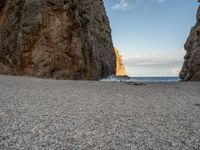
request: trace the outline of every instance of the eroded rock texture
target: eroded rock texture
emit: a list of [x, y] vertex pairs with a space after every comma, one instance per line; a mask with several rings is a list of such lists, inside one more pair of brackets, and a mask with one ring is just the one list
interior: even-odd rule
[[127, 76], [127, 73], [125, 65], [123, 64], [122, 55], [120, 54], [118, 49], [116, 48], [115, 47], [116, 61], [116, 75], [119, 76]]
[[187, 52], [185, 56], [185, 63], [184, 61], [183, 67], [180, 73], [180, 78], [184, 80], [184, 81], [188, 81], [193, 80], [191, 81], [199, 80], [200, 82], [200, 7], [199, 7], [197, 15], [197, 21], [196, 25], [192, 28], [189, 36], [185, 44], [185, 48]]
[[114, 50], [111, 37], [111, 31], [108, 19], [106, 15], [102, 0], [0, 0], [0, 74], [26, 75], [59, 79], [77, 79], [96, 80], [115, 73], [116, 63]]

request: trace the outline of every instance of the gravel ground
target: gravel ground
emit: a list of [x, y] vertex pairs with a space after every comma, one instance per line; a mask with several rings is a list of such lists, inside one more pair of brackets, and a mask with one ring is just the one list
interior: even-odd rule
[[200, 150], [200, 82], [176, 83], [148, 83], [144, 85], [136, 84], [104, 82], [48, 80], [24, 77], [4, 76], [0, 76], [0, 150], [9, 149], [55, 149], [78, 150], [101, 149], [106, 150], [110, 149], [117, 150], [160, 150], [158, 149], [196, 150]]

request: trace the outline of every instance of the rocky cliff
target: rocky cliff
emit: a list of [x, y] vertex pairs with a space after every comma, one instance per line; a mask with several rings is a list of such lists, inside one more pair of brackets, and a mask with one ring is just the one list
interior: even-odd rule
[[197, 13], [197, 20], [196, 25], [192, 28], [189, 36], [185, 44], [185, 50], [187, 51], [185, 56], [185, 60], [183, 66], [183, 67], [180, 73], [180, 78], [184, 80], [184, 81], [188, 81], [193, 80], [191, 81], [198, 80], [200, 81], [200, 6]]
[[116, 56], [116, 75], [119, 76], [126, 76], [127, 74], [127, 72], [124, 63], [123, 65], [122, 55], [120, 54], [118, 49], [116, 48], [114, 48]]
[[0, 0], [0, 74], [25, 75], [48, 78], [63, 79], [77, 79], [96, 80], [115, 73], [116, 64], [115, 63], [115, 54], [111, 37], [111, 31], [102, 0]]

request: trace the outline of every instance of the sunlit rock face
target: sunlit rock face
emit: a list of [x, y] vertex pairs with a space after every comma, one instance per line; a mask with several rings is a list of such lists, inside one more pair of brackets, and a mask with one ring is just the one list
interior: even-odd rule
[[116, 75], [119, 76], [126, 76], [127, 74], [127, 72], [124, 63], [123, 65], [122, 55], [120, 55], [119, 50], [116, 48], [114, 48], [116, 56]]
[[192, 28], [189, 36], [185, 44], [185, 50], [187, 51], [185, 56], [185, 60], [183, 66], [183, 67], [180, 73], [180, 78], [184, 80], [184, 81], [188, 81], [192, 80], [193, 81], [197, 80], [200, 81], [200, 6], [197, 13], [197, 20], [196, 25]]
[[111, 37], [111, 31], [109, 23], [102, 0], [0, 0], [0, 74], [25, 75], [48, 78], [63, 79], [73, 79], [96, 80], [111, 75], [115, 74], [116, 62], [115, 54]]

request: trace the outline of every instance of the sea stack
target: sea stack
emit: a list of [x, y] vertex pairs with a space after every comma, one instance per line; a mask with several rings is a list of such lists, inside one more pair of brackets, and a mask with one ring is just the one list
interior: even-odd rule
[[198, 9], [196, 20], [196, 25], [192, 28], [189, 36], [185, 44], [185, 50], [187, 51], [185, 57], [184, 56], [185, 60], [182, 69], [180, 73], [180, 78], [184, 81], [200, 81], [200, 6]]
[[103, 0], [0, 0], [0, 74], [19, 75], [33, 76], [46, 78], [63, 79], [68, 79], [97, 80], [116, 73], [116, 59], [111, 36], [111, 31], [108, 18], [103, 4]]
[[124, 66], [122, 56], [117, 48], [115, 48], [116, 62], [116, 76], [127, 76], [127, 73], [125, 65]]

